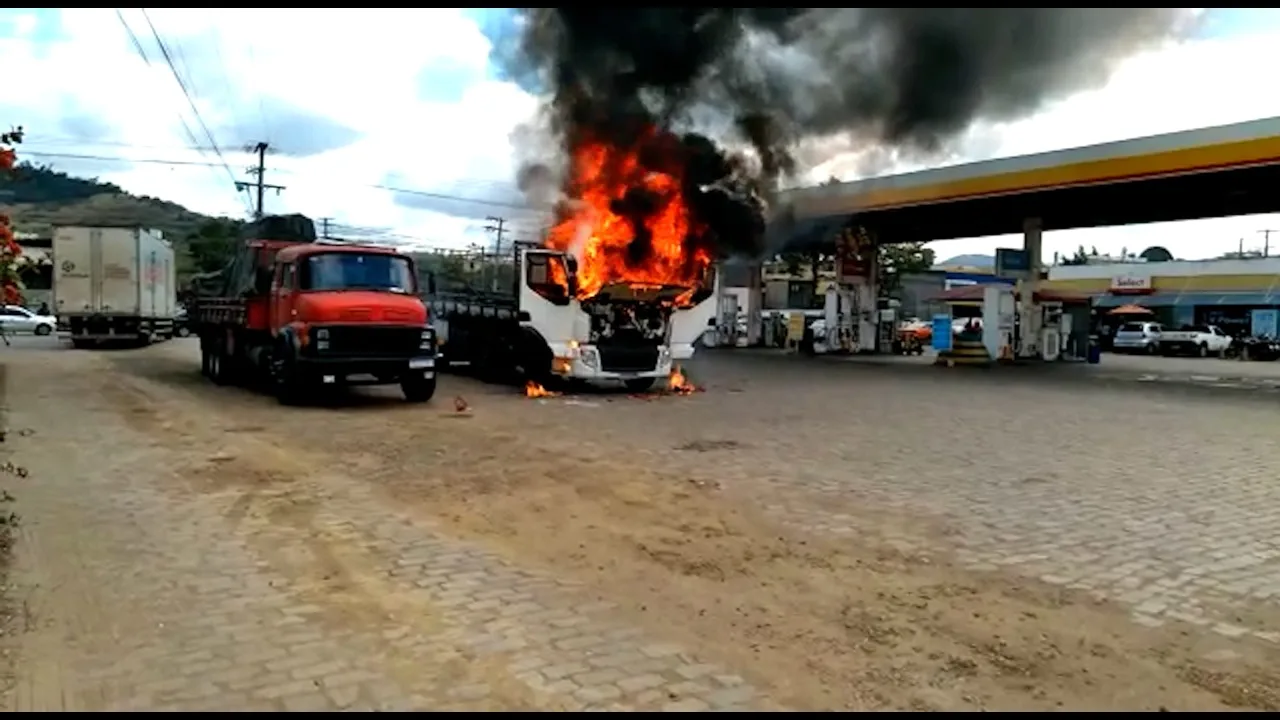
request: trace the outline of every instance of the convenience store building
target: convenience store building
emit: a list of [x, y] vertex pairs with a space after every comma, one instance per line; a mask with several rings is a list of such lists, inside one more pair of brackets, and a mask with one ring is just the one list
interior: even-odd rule
[[1264, 258], [1126, 263], [1050, 267], [1044, 287], [1091, 295], [1099, 313], [1124, 305], [1137, 305], [1151, 310], [1156, 320], [1168, 326], [1177, 327], [1193, 324], [1215, 324], [1234, 335], [1251, 334], [1256, 310], [1280, 309], [1280, 257]]

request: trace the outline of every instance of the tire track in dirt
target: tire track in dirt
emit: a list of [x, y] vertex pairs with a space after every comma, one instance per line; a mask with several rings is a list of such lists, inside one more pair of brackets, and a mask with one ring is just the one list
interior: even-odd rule
[[304, 603], [322, 609], [321, 614], [335, 630], [377, 638], [376, 652], [385, 662], [384, 672], [406, 687], [421, 687], [428, 677], [435, 693], [442, 694], [449, 688], [484, 683], [493, 689], [488, 701], [496, 708], [526, 707], [557, 708], [556, 701], [539, 696], [514, 678], [498, 660], [468, 659], [444, 640], [429, 648], [416, 646], [408, 650], [386, 639], [387, 634], [408, 625], [415, 634], [428, 637], [445, 635], [452, 627], [444, 611], [430, 604], [421, 591], [389, 581], [386, 569], [392, 562], [369, 551], [376, 543], [355, 524], [336, 515], [347, 502], [315, 479], [324, 471], [298, 458], [288, 447], [256, 439], [253, 432], [220, 430], [220, 418], [206, 414], [196, 417], [188, 407], [149, 391], [136, 382], [128, 381], [117, 385], [105, 384], [102, 391], [135, 429], [148, 436], [174, 438], [169, 443], [216, 450], [202, 459], [184, 457], [182, 471], [194, 490], [225, 506], [223, 515], [267, 562], [290, 580], [284, 590]]

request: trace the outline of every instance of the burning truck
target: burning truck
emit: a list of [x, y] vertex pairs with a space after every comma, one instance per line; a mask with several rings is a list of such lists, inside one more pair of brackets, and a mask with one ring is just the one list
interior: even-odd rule
[[479, 375], [494, 382], [522, 378], [536, 387], [562, 379], [594, 383], [619, 382], [635, 393], [679, 373], [677, 363], [693, 356], [695, 343], [714, 319], [717, 289], [713, 255], [699, 241], [708, 230], [687, 200], [687, 182], [681, 165], [654, 163], [652, 149], [679, 139], [652, 131], [638, 148], [596, 142], [578, 147], [571, 167], [573, 198], [561, 204], [556, 222], [541, 243], [515, 243], [509, 252], [470, 251], [429, 253], [419, 257], [426, 297], [440, 345], [439, 368], [465, 362]]

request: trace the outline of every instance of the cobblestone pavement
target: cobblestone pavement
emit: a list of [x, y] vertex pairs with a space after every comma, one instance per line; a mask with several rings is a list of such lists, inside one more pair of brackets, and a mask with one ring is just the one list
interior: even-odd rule
[[[430, 520], [395, 507], [349, 464], [324, 458], [347, 424], [405, 426], [420, 410], [396, 404], [286, 411], [229, 390], [173, 391], [196, 371], [193, 362], [141, 365], [143, 355], [30, 350], [9, 357], [7, 387], [11, 426], [35, 430], [6, 444], [30, 474], [15, 490], [25, 521], [15, 572], [23, 624], [19, 682], [10, 703], [18, 709], [618, 709], [735, 710], [775, 707], [758, 675], [708, 662], [682, 639], [641, 631], [605, 600], [560, 577], [512, 565], [478, 546], [451, 538]], [[1009, 571], [1118, 600], [1145, 626], [1183, 620], [1221, 638], [1280, 640], [1280, 489], [1280, 457], [1268, 452], [1280, 427], [1273, 396], [1031, 375], [881, 366], [711, 352], [690, 367], [709, 392], [662, 403], [599, 395], [532, 402], [452, 378], [472, 398], [500, 409], [484, 416], [487, 429], [532, 444], [571, 443], [585, 454], [624, 446], [654, 469], [722, 486], [797, 528], [833, 537], [870, 535], [911, 550], [952, 552], [975, 571]], [[273, 425], [284, 413], [309, 434], [293, 448]], [[918, 519], [914, 526], [878, 521], [889, 513]], [[177, 342], [149, 350], [178, 357], [186, 347]], [[238, 408], [227, 413], [211, 397]]]
[[[1010, 569], [1068, 587], [1086, 589], [1130, 605], [1137, 621], [1155, 626], [1171, 618], [1209, 627], [1228, 638], [1247, 634], [1280, 642], [1280, 456], [1270, 451], [1280, 433], [1280, 401], [1275, 396], [1137, 383], [1100, 383], [1094, 378], [919, 367], [890, 367], [721, 352], [693, 366], [694, 379], [712, 388], [679, 412], [657, 420], [658, 407], [625, 407], [631, 423], [650, 427], [655, 460], [694, 440], [738, 443], [730, 450], [704, 454], [697, 465], [721, 478], [741, 478], [762, 488], [773, 511], [794, 524], [842, 534], [866, 531], [869, 509], [890, 508], [935, 519], [957, 554], [974, 569]], [[935, 546], [938, 539], [919, 535], [892, 539], [905, 546]]]
[[14, 490], [25, 520], [13, 574], [19, 623], [18, 677], [8, 703], [17, 710], [387, 710], [614, 709], [735, 710], [771, 705], [739, 676], [617, 621], [609, 603], [587, 596], [571, 583], [512, 567], [479, 548], [443, 537], [434, 527], [375, 500], [366, 485], [257, 439], [261, 427], [231, 425], [215, 414], [187, 408], [114, 371], [108, 354], [30, 351], [7, 358], [7, 400], [10, 426], [33, 431], [7, 441], [13, 459], [30, 473]]

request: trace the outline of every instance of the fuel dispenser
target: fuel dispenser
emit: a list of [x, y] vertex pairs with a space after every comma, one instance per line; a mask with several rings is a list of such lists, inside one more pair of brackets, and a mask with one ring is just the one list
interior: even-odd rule
[[825, 352], [832, 353], [844, 353], [853, 352], [858, 349], [858, 319], [857, 296], [855, 289], [841, 283], [837, 282], [829, 284], [826, 292], [824, 308]]
[[740, 312], [737, 296], [729, 293], [720, 295], [718, 303], [716, 342], [718, 347], [736, 347], [738, 343], [739, 326], [738, 319]]
[[1041, 323], [1041, 354], [1044, 361], [1057, 361], [1064, 351], [1064, 338], [1070, 337], [1071, 325], [1071, 316], [1064, 312], [1062, 302], [1042, 302], [1040, 306], [1042, 316]]

